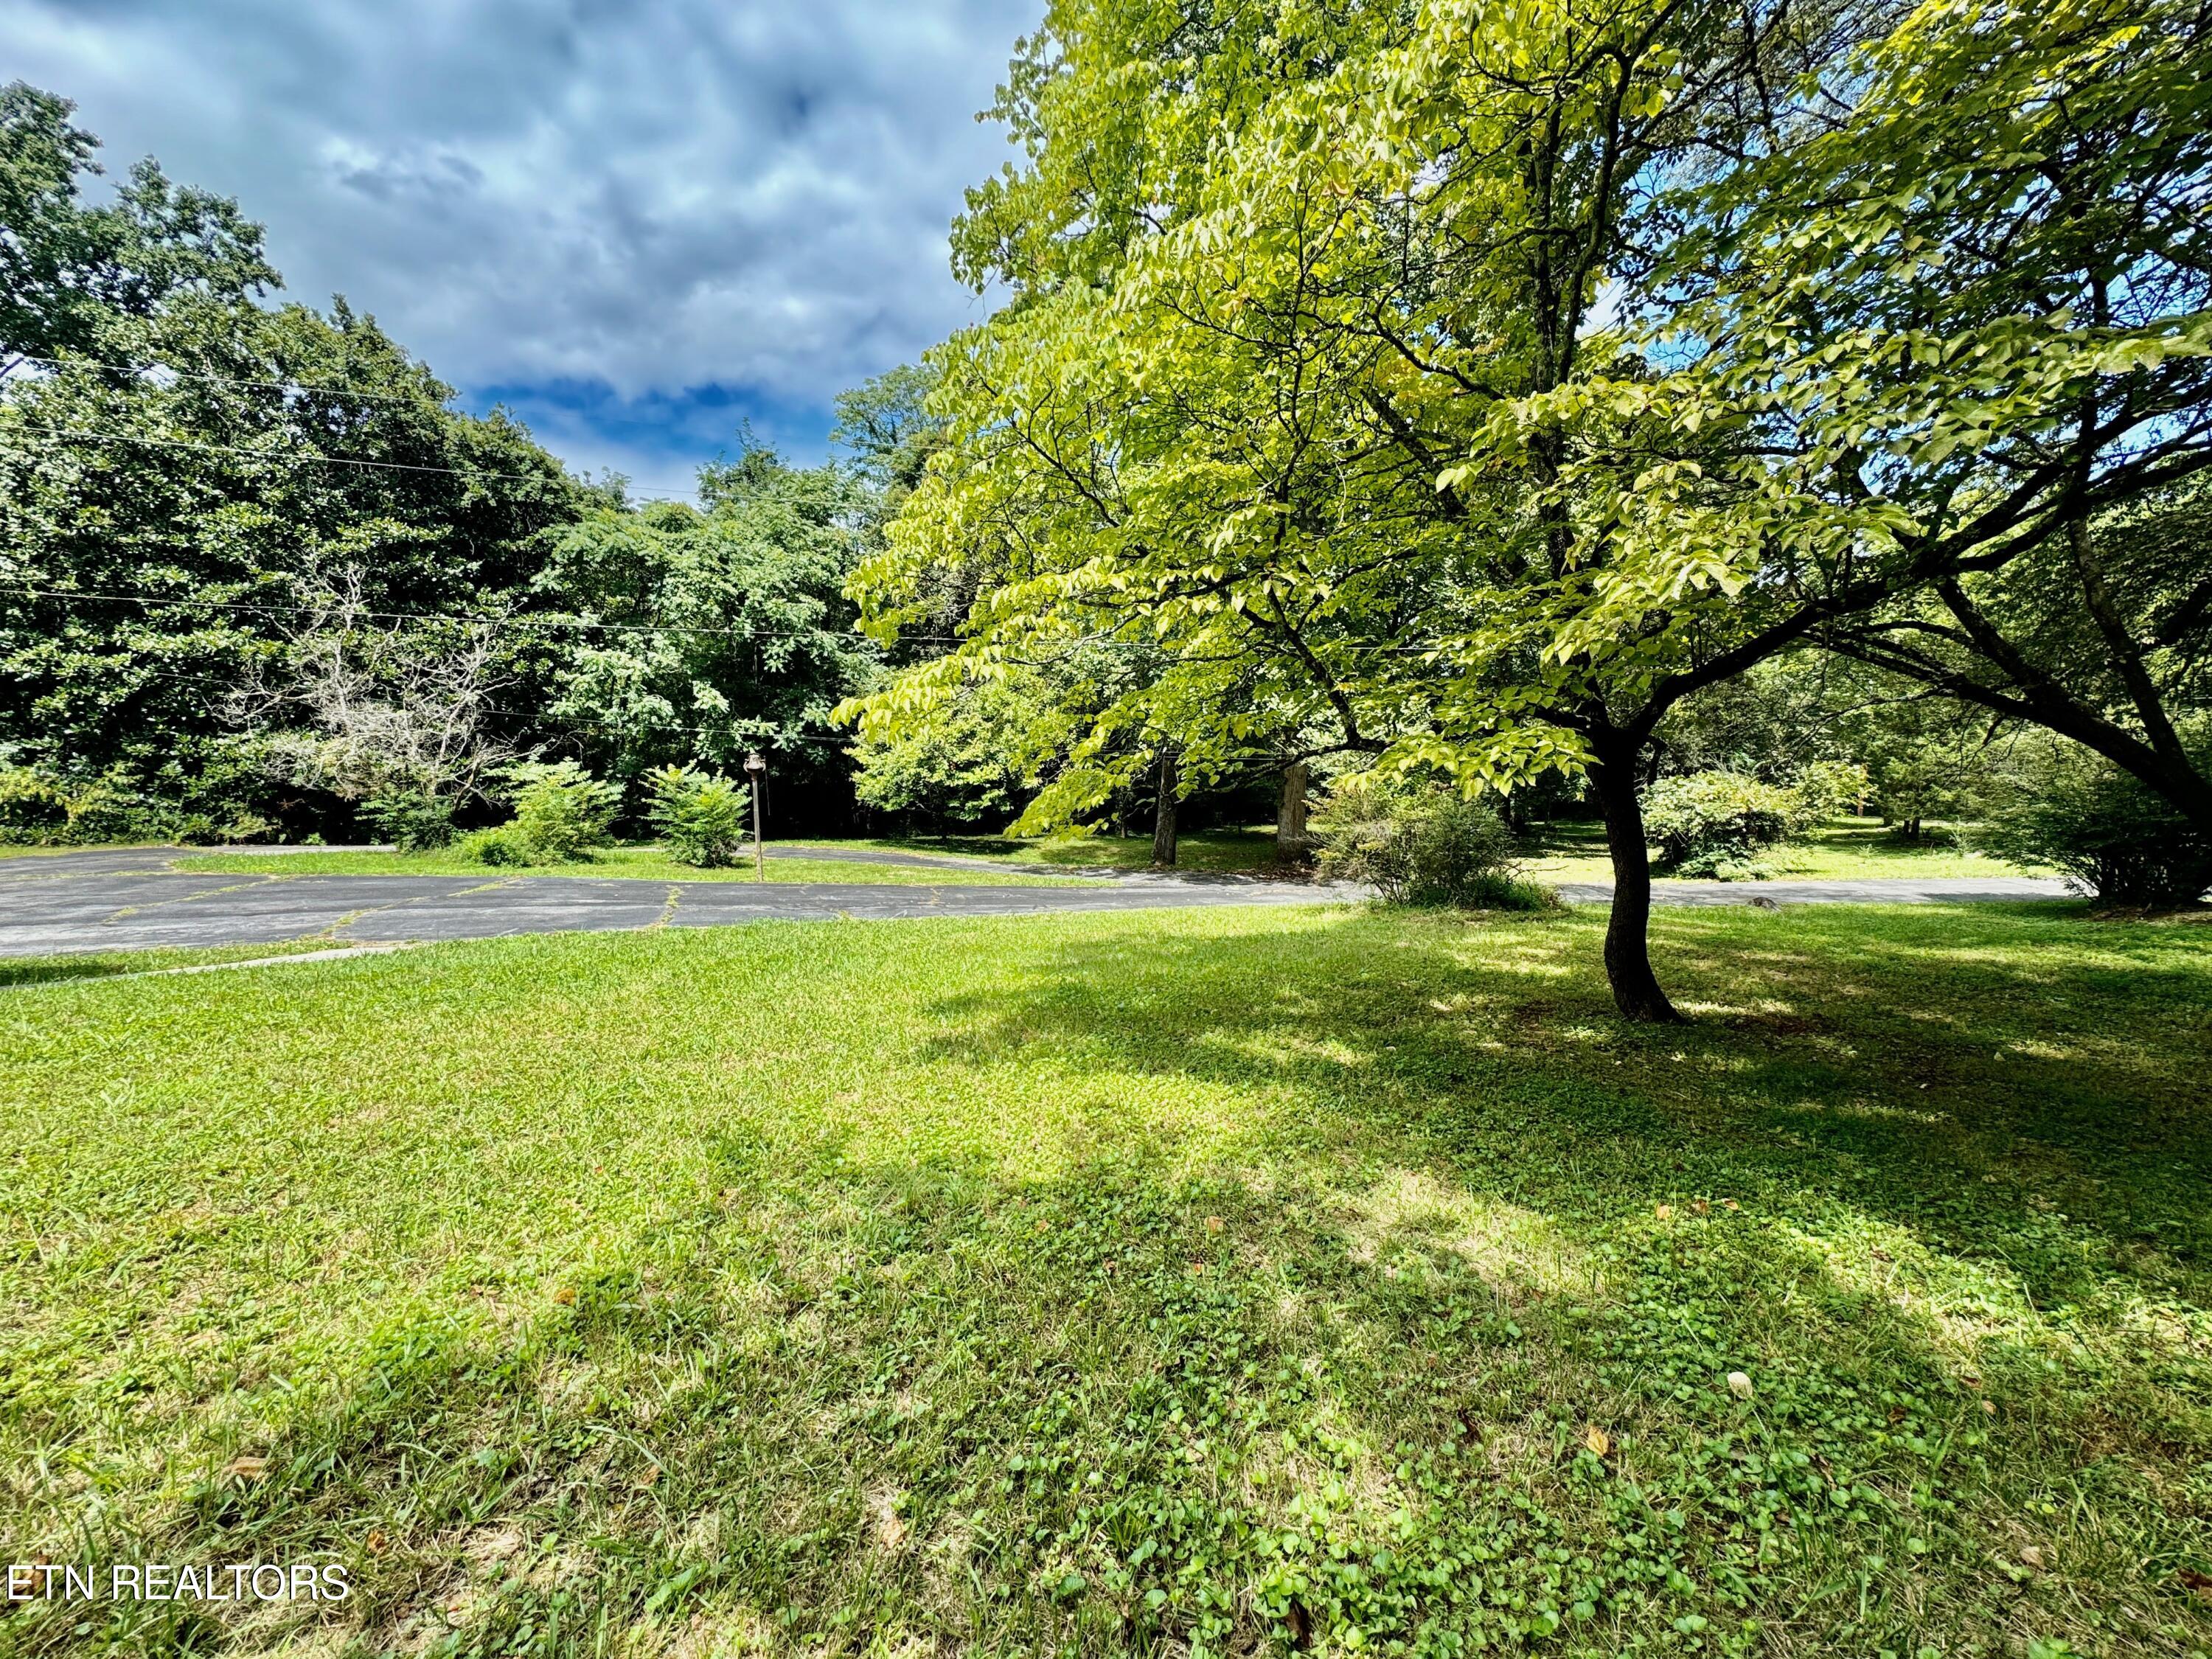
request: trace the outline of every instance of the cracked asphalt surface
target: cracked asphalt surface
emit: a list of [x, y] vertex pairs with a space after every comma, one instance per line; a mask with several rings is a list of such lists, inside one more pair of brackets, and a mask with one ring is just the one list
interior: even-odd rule
[[[336, 944], [437, 941], [562, 931], [720, 926], [768, 920], [836, 921], [1342, 902], [1364, 896], [1359, 889], [1236, 877], [1116, 875], [1060, 888], [960, 885], [961, 860], [922, 854], [803, 848], [782, 855], [939, 866], [948, 872], [944, 886], [665, 881], [568, 876], [380, 876], [188, 875], [168, 867], [185, 848], [137, 848], [0, 858], [0, 957], [182, 946], [230, 946], [325, 938]], [[2066, 897], [2062, 882], [2021, 878], [1760, 883], [1666, 882], [1654, 888], [1657, 904], [1922, 902]], [[1558, 890], [1570, 902], [1608, 902], [1609, 884], [1565, 883]]]

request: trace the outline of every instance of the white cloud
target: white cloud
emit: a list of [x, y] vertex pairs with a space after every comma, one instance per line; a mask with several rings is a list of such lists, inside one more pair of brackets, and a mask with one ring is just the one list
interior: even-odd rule
[[782, 409], [820, 409], [836, 390], [912, 356], [981, 308], [947, 273], [943, 236], [964, 186], [994, 172], [1007, 154], [1000, 131], [970, 118], [989, 100], [1016, 35], [1034, 25], [1042, 0], [568, 0], [568, 3], [211, 0], [0, 0], [8, 70], [76, 100], [113, 169], [154, 153], [174, 178], [230, 194], [264, 224], [290, 295], [319, 304], [341, 291], [448, 379], [468, 387], [598, 381], [627, 400], [718, 384]]

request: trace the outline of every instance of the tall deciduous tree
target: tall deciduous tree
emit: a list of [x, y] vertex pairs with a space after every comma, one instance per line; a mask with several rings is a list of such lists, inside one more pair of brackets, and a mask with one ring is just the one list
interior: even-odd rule
[[869, 495], [849, 473], [835, 467], [792, 469], [762, 447], [702, 472], [701, 508], [668, 502], [641, 510], [604, 507], [546, 537], [544, 562], [533, 580], [532, 616], [541, 629], [559, 635], [556, 619], [572, 625], [556, 659], [547, 714], [620, 776], [696, 757], [734, 770], [750, 750], [769, 751], [776, 787], [843, 790], [842, 743], [827, 720], [831, 708], [862, 685], [878, 661], [873, 646], [854, 631], [854, 608], [842, 592], [858, 557]]
[[[1230, 661], [1286, 706], [1317, 698], [1346, 746], [1504, 784], [1558, 764], [1585, 768], [1605, 809], [1617, 880], [1605, 951], [1617, 1003], [1631, 1018], [1673, 1017], [1647, 954], [1650, 874], [1637, 786], [1645, 748], [1669, 708], [1838, 622], [2014, 556], [2081, 511], [2131, 497], [2202, 465], [2201, 310], [2180, 228], [2203, 170], [2191, 134], [2193, 12], [2135, 29], [2102, 3], [1929, 4], [1903, 21], [1848, 8], [1560, 3], [1505, 9], [1467, 1], [1402, 13], [1289, 7], [1153, 15], [1151, 34], [1106, 8], [1061, 3], [1024, 59], [1008, 106], [1033, 165], [978, 197], [959, 258], [1014, 286], [1015, 303], [940, 352], [949, 444], [858, 586], [877, 616], [892, 617], [935, 566], [991, 549], [995, 578], [969, 613], [971, 643], [877, 703], [890, 719], [1058, 633], [1147, 637], [1184, 663]], [[2077, 190], [2028, 188], [2054, 111], [2072, 148], [2102, 157], [2095, 190], [2130, 204], [2083, 234]], [[2091, 248], [2144, 284], [2126, 317], [2051, 302]], [[1188, 742], [1224, 742], [1244, 711], [1200, 705]], [[1993, 274], [1945, 272], [1967, 250]]]
[[171, 183], [151, 159], [137, 163], [110, 203], [91, 206], [82, 199], [84, 182], [99, 174], [97, 137], [71, 124], [71, 102], [19, 81], [0, 87], [0, 374], [26, 358], [100, 354], [125, 324], [149, 317], [165, 303], [186, 292], [228, 301], [259, 294], [279, 280], [264, 256], [261, 228], [243, 217], [234, 201]]

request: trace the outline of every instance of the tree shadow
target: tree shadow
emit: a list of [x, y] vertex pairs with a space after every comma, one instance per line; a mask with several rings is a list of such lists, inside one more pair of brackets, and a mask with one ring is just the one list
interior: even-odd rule
[[[1148, 939], [1139, 952], [1115, 939], [1070, 941], [1024, 981], [942, 1001], [938, 1056], [974, 1061], [1041, 1049], [1115, 1071], [1175, 1073], [1228, 1090], [1288, 1092], [1334, 1115], [1348, 1133], [1382, 1131], [1448, 1159], [1458, 1180], [1500, 1199], [1597, 1213], [1732, 1184], [1830, 1200], [1926, 1237], [1932, 1246], [2008, 1261], [2039, 1297], [2069, 1295], [2065, 1252], [2020, 1254], [2022, 1234], [2063, 1236], [2115, 1270], [2185, 1277], [2200, 1298], [2206, 1291], [2212, 1102], [2200, 1085], [2212, 1043], [2202, 1010], [2212, 981], [2212, 952], [2177, 937], [2091, 939], [2032, 908], [1878, 913], [1877, 928], [1853, 922], [1854, 912], [1676, 915], [1659, 921], [1656, 953], [1693, 1023], [1676, 1029], [1624, 1026], [1605, 997], [1593, 925], [1363, 918], [1288, 939], [1264, 927]], [[1255, 1153], [1286, 1126], [1273, 1117], [1254, 1127]]]
[[[1654, 1647], [1755, 1618], [1806, 1651], [1876, 1651], [1919, 1632], [2094, 1637], [2081, 1615], [2147, 1605], [2203, 1643], [2206, 1620], [2172, 1577], [2198, 1538], [2203, 1494], [2181, 1472], [2212, 1451], [2203, 1418], [2205, 950], [2167, 937], [2100, 933], [2037, 911], [1662, 917], [1661, 970], [1698, 1019], [1686, 1029], [1624, 1029], [1605, 997], [1590, 919], [1194, 916], [1153, 933], [1141, 916], [997, 937], [973, 991], [933, 999], [902, 1061], [1062, 1086], [1079, 1098], [1028, 1166], [975, 1149], [918, 1154], [834, 1116], [802, 1132], [750, 1098], [716, 1123], [697, 1202], [604, 1245], [555, 1298], [501, 1321], [410, 1318], [376, 1335], [275, 1439], [262, 1481], [209, 1474], [172, 1517], [175, 1536], [221, 1558], [331, 1551], [356, 1567], [363, 1639], [517, 1652], [545, 1633], [689, 1622], [696, 1644], [882, 1650], [1255, 1651], [1474, 1632], [1500, 1645], [1564, 1629], [1589, 1652]], [[2066, 1571], [2048, 1579], [2011, 1564], [2048, 1545]]]

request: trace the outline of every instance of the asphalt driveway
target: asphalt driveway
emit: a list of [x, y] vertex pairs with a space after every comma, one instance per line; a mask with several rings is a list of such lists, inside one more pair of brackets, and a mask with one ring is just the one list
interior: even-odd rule
[[[1237, 877], [1139, 875], [1098, 878], [1077, 887], [961, 885], [959, 860], [925, 855], [796, 848], [788, 855], [943, 866], [944, 886], [667, 881], [568, 876], [283, 876], [278, 853], [268, 874], [183, 874], [169, 867], [182, 848], [135, 848], [0, 858], [0, 957], [179, 946], [230, 946], [325, 938], [334, 945], [443, 940], [561, 931], [719, 926], [766, 920], [832, 921], [1339, 902], [1362, 898], [1359, 890]], [[1671, 905], [1923, 902], [2065, 897], [2062, 883], [2027, 878], [1758, 883], [1667, 882], [1655, 887], [1656, 902]], [[1608, 902], [1609, 884], [1565, 883], [1559, 890], [1570, 902]]]

